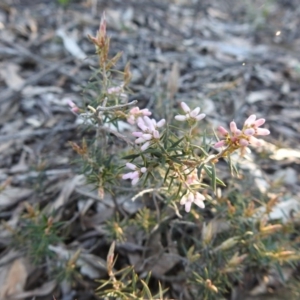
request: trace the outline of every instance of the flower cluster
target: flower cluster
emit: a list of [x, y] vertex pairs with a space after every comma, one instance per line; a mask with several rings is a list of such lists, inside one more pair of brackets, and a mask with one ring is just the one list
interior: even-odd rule
[[248, 145], [259, 146], [261, 145], [261, 141], [255, 137], [260, 135], [262, 136], [271, 134], [269, 130], [264, 128], [258, 128], [265, 123], [265, 119], [256, 119], [256, 115], [250, 115], [248, 119], [245, 122], [242, 130], [238, 129], [236, 124], [233, 120], [230, 124], [230, 133], [222, 126], [217, 127], [220, 134], [224, 139], [220, 140], [219, 142], [215, 143], [214, 147], [217, 148], [225, 146], [229, 148], [228, 151], [231, 152], [239, 148], [244, 148], [248, 146]]
[[[223, 139], [214, 145], [215, 149], [226, 145], [227, 149], [225, 154], [230, 153], [239, 148], [244, 149], [249, 145], [259, 146], [261, 142], [256, 137], [270, 134], [270, 130], [263, 128], [259, 128], [265, 123], [265, 119], [256, 119], [256, 115], [251, 115], [245, 122], [242, 129], [238, 129], [236, 124], [233, 120], [230, 124], [230, 133], [224, 127], [220, 126], [218, 130]], [[135, 144], [142, 144], [141, 149], [143, 151], [159, 141], [161, 136], [158, 130], [161, 127], [165, 125], [165, 118], [157, 122], [149, 117], [152, 113], [147, 109], [140, 110], [138, 107], [133, 107], [129, 112], [127, 119], [130, 124], [136, 124], [140, 130], [131, 134], [136, 137]], [[189, 212], [193, 203], [203, 209], [205, 206], [205, 196], [196, 190], [196, 185], [200, 185], [201, 181], [198, 177], [197, 168], [184, 166], [176, 171], [174, 169], [174, 175], [186, 188], [181, 197], [180, 204], [185, 206], [185, 211]], [[190, 125], [194, 125], [198, 121], [204, 118], [205, 114], [200, 114], [200, 108], [198, 107], [192, 110], [190, 108], [186, 103], [181, 102], [181, 107], [185, 114], [186, 115], [176, 115], [175, 119], [179, 121], [187, 121]], [[139, 180], [142, 174], [148, 170], [145, 167], [139, 168], [130, 162], [125, 165], [133, 171], [122, 176], [123, 179], [131, 179], [133, 185], [135, 185]]]
[[191, 191], [191, 186], [193, 185], [200, 184], [200, 181], [198, 177], [197, 169], [196, 168], [191, 171], [187, 169], [182, 172], [185, 174], [185, 179], [184, 183], [187, 188], [189, 189], [187, 193], [182, 197], [180, 203], [181, 205], [185, 205], [185, 208], [186, 212], [189, 212], [191, 208], [192, 203], [194, 203], [198, 206], [203, 209], [205, 207], [204, 202], [205, 198], [201, 193], [197, 192]]
[[137, 122], [137, 126], [141, 129], [141, 131], [131, 133], [137, 138], [135, 141], [136, 144], [144, 144], [141, 146], [141, 150], [144, 151], [152, 144], [156, 142], [160, 139], [160, 135], [158, 130], [157, 129], [165, 125], [165, 119], [163, 119], [158, 122], [157, 123], [155, 119], [151, 119], [147, 116], [142, 117], [138, 118]]
[[189, 191], [181, 198], [180, 203], [181, 205], [185, 205], [185, 211], [188, 212], [190, 211], [192, 203], [194, 203], [199, 207], [203, 209], [205, 208], [204, 202], [205, 200], [205, 198], [201, 193], [197, 192], [193, 192]]
[[180, 104], [182, 109], [185, 113], [185, 115], [176, 115], [175, 118], [176, 120], [181, 121], [188, 121], [195, 122], [205, 118], [206, 115], [202, 113], [203, 114], [199, 114], [200, 112], [200, 107], [196, 107], [192, 112], [188, 105], [184, 102], [180, 102], [182, 103]]
[[139, 107], [133, 107], [129, 112], [128, 116], [127, 117], [127, 122], [133, 125], [134, 124], [135, 124], [138, 119], [138, 118], [146, 116], [150, 116], [152, 113], [147, 109], [141, 109], [140, 111]]
[[129, 98], [128, 97], [126, 93], [124, 93], [124, 85], [122, 84], [119, 86], [114, 86], [107, 89], [107, 94], [112, 95], [119, 97], [124, 101], [125, 101]]
[[133, 185], [137, 184], [139, 180], [143, 173], [144, 173], [148, 170], [145, 167], [139, 168], [135, 165], [131, 163], [126, 163], [126, 167], [134, 171], [122, 175], [122, 179], [126, 180], [127, 179], [131, 179], [131, 184]]

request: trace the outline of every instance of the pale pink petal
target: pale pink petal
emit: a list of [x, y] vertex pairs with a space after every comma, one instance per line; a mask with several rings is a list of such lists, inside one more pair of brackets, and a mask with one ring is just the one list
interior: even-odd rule
[[148, 140], [141, 148], [142, 151], [144, 151], [150, 146], [150, 142]]
[[139, 178], [139, 172], [137, 171], [136, 171], [132, 172], [131, 180], [132, 179]]
[[[204, 196], [200, 194], [202, 197], [198, 197], [197, 195], [194, 201], [195, 204], [202, 209], [206, 208], [205, 207], [205, 205], [203, 201], [205, 200]], [[198, 192], [197, 194], [199, 194]]]
[[132, 170], [136, 170], [137, 168], [134, 164], [130, 163], [126, 163], [126, 167]]
[[133, 172], [129, 172], [131, 173], [127, 173], [122, 175], [122, 179], [126, 180], [127, 179], [131, 179], [132, 175]]
[[184, 112], [189, 113], [190, 112], [190, 108], [189, 107], [185, 102], [181, 102], [181, 108], [182, 108]]
[[139, 112], [139, 107], [134, 107], [128, 112], [131, 114], [138, 114]]
[[136, 137], [142, 137], [144, 133], [142, 132], [132, 132], [132, 135]]
[[249, 138], [249, 140], [250, 144], [254, 146], [258, 146], [258, 147], [262, 145], [262, 144], [261, 140], [258, 139], [252, 136]]
[[214, 144], [214, 146], [215, 148], [219, 148], [225, 146], [226, 142], [225, 140], [222, 140]]
[[205, 196], [198, 192], [196, 192], [196, 198], [202, 200], [200, 201], [204, 201], [205, 200]]
[[159, 122], [155, 125], [159, 128], [165, 125], [166, 121], [167, 120], [163, 119], [159, 121]]
[[181, 198], [180, 203], [182, 205], [184, 205], [186, 203], [187, 199], [186, 195], [185, 195]]
[[200, 111], [200, 107], [196, 107], [195, 109], [190, 112], [190, 116], [194, 118], [198, 115]]
[[140, 121], [139, 122], [138, 120], [137, 125], [142, 131], [148, 131], [149, 129], [144, 122]]
[[265, 123], [265, 119], [262, 118], [257, 120], [254, 122], [255, 127], [258, 127], [264, 124]]
[[145, 141], [150, 140], [153, 138], [152, 134], [143, 134], [142, 137]]
[[143, 167], [139, 170], [143, 173], [145, 173], [147, 170], [147, 168], [145, 167]]
[[76, 107], [76, 104], [71, 100], [66, 101], [68, 102], [68, 104], [71, 108]]
[[135, 123], [135, 117], [132, 115], [131, 115], [127, 118], [127, 122], [132, 125], [136, 124]]
[[160, 137], [159, 133], [156, 129], [153, 133], [153, 137], [156, 139], [159, 139]]
[[244, 147], [248, 146], [249, 144], [249, 142], [245, 139], [240, 139], [239, 142], [240, 145]]
[[255, 134], [255, 130], [253, 128], [249, 128], [244, 130], [244, 134], [248, 136], [251, 136]]
[[192, 193], [189, 193], [188, 197], [188, 201], [193, 202], [195, 197], [196, 196]]
[[135, 140], [136, 145], [137, 144], [138, 144], [146, 142], [146, 140], [142, 137], [138, 138]]
[[250, 115], [246, 120], [244, 124], [244, 126], [250, 126], [254, 123], [256, 119], [256, 115]]
[[236, 133], [238, 129], [237, 128], [236, 124], [233, 120], [230, 124], [230, 129], [232, 133]]
[[265, 135], [269, 135], [270, 133], [271, 132], [267, 129], [261, 128], [257, 128], [255, 133], [257, 134], [255, 135], [260, 135], [264, 136]]
[[155, 127], [152, 121], [148, 116], [144, 116], [143, 118], [146, 124], [152, 133], [153, 130], [155, 130]]
[[148, 109], [143, 109], [139, 111], [145, 116], [149, 116], [152, 115], [152, 111], [151, 113]]
[[196, 120], [199, 121], [204, 118], [205, 118], [206, 114], [203, 113], [195, 117]]
[[188, 201], [185, 203], [185, 210], [187, 213], [190, 212], [191, 208], [192, 202]]
[[138, 182], [140, 178], [138, 177], [135, 178], [131, 180], [133, 181], [131, 182], [132, 186], [136, 185]]
[[237, 129], [234, 135], [237, 136], [241, 135], [242, 131], [238, 129]]
[[186, 116], [182, 115], [176, 115], [175, 118], [176, 120], [180, 121], [184, 121], [188, 118]]
[[224, 127], [220, 126], [218, 128], [219, 133], [224, 136], [227, 136], [228, 134], [228, 132]]

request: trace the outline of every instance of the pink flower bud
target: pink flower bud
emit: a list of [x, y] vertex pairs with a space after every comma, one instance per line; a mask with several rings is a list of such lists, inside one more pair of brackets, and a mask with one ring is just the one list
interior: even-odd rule
[[220, 126], [218, 128], [219, 133], [224, 136], [227, 136], [228, 134], [228, 132], [224, 127]]
[[267, 129], [263, 128], [257, 128], [256, 131], [256, 135], [260, 135], [264, 136], [265, 135], [269, 135], [270, 133], [271, 132]]
[[150, 140], [154, 137], [150, 134], [143, 134], [142, 137], [145, 141]]
[[245, 139], [240, 139], [239, 142], [240, 145], [244, 147], [248, 146], [249, 142]]
[[143, 132], [132, 132], [132, 135], [136, 137], [142, 137], [143, 136]]
[[230, 129], [233, 134], [235, 134], [238, 130], [235, 122], [233, 120], [230, 124]]
[[143, 109], [139, 111], [144, 115], [142, 116], [149, 116], [153, 114], [147, 109]]
[[159, 139], [160, 136], [158, 131], [156, 129], [153, 133], [153, 136], [155, 139]]
[[253, 128], [249, 128], [245, 130], [244, 133], [245, 135], [250, 136], [254, 135], [255, 134], [255, 130]]
[[138, 114], [139, 112], [139, 107], [134, 107], [128, 112], [131, 114]]
[[265, 119], [262, 118], [257, 120], [254, 122], [255, 127], [258, 127], [264, 124], [265, 123]]
[[214, 144], [214, 146], [215, 148], [219, 148], [225, 146], [226, 142], [225, 140], [222, 140]]

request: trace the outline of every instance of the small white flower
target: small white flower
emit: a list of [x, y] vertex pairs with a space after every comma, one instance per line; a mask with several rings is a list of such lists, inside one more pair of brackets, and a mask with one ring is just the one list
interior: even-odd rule
[[200, 107], [196, 107], [192, 112], [188, 105], [184, 102], [181, 102], [181, 106], [182, 110], [187, 114], [183, 115], [176, 115], [175, 118], [176, 120], [181, 121], [191, 120], [198, 121], [204, 118], [205, 118], [206, 115], [202, 113], [203, 114], [199, 114], [200, 112]]
[[138, 182], [142, 174], [146, 172], [147, 170], [147, 168], [143, 167], [139, 169], [137, 166], [131, 163], [126, 163], [126, 167], [134, 171], [122, 175], [122, 179], [126, 180], [127, 179], [131, 179], [131, 184], [134, 185]]
[[199, 207], [203, 209], [205, 208], [204, 202], [205, 200], [205, 198], [201, 193], [197, 192], [195, 193], [189, 192], [186, 194], [181, 198], [180, 203], [181, 205], [185, 205], [185, 211], [188, 212], [190, 211], [192, 203], [194, 203]]

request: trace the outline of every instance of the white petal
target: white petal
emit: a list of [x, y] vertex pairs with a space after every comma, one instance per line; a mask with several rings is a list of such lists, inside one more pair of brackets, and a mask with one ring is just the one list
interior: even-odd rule
[[199, 207], [202, 209], [206, 208], [205, 207], [205, 205], [203, 201], [203, 200], [197, 198], [197, 199], [194, 200], [194, 203]]
[[159, 128], [163, 126], [165, 126], [163, 125], [167, 122], [165, 121], [167, 120], [163, 119], [159, 121], [156, 125], [156, 127], [160, 127]]
[[202, 114], [204, 113], [201, 114], [197, 116], [196, 117], [197, 122], [198, 121], [206, 117], [206, 114]]
[[250, 126], [254, 123], [256, 119], [256, 115], [250, 115], [246, 120], [244, 124], [244, 126]]
[[148, 140], [141, 148], [142, 151], [144, 151], [150, 146], [150, 142]]
[[146, 141], [149, 140], [151, 140], [153, 138], [152, 134], [143, 134], [142, 138]]
[[189, 201], [185, 203], [185, 210], [187, 213], [190, 212], [191, 207], [192, 203], [193, 202], [189, 202]]
[[182, 197], [180, 201], [180, 204], [183, 205], [186, 203], [187, 199], [186, 195]]
[[156, 139], [159, 139], [160, 137], [160, 135], [158, 131], [156, 129], [153, 133], [153, 137]]
[[185, 102], [181, 102], [181, 106], [184, 112], [189, 113], [190, 112], [190, 108], [189, 107]]
[[132, 173], [134, 172], [129, 172], [131, 173], [127, 173], [122, 175], [122, 179], [126, 180], [127, 179], [131, 179]]
[[137, 144], [138, 144], [146, 142], [146, 140], [142, 137], [138, 138], [135, 140], [136, 145]]
[[200, 107], [196, 107], [193, 111], [190, 112], [190, 116], [194, 118], [198, 115], [200, 111]]
[[132, 132], [132, 135], [136, 137], [141, 137], [143, 134], [143, 132]]
[[136, 185], [139, 180], [139, 177], [137, 177], [133, 179], [131, 183], [132, 185]]
[[134, 164], [130, 163], [126, 163], [126, 167], [132, 170], [136, 170], [137, 168]]
[[175, 118], [176, 120], [181, 121], [185, 121], [187, 119], [186, 116], [182, 115], [176, 115]]
[[146, 124], [147, 125], [151, 132], [156, 129], [155, 128], [155, 127], [152, 120], [147, 116], [143, 116], [145, 117], [143, 118]]
[[258, 139], [252, 136], [249, 138], [249, 140], [250, 144], [254, 146], [257, 146], [258, 147], [262, 145], [261, 141]]
[[269, 135], [270, 133], [271, 132], [267, 129], [263, 128], [257, 128], [256, 131], [256, 135], [264, 135], [262, 136], [266, 135]]

